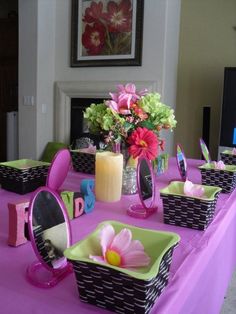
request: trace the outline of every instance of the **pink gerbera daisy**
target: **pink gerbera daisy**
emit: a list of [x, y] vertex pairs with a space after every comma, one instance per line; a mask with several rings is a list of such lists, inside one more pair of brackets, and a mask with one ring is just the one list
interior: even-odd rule
[[132, 240], [132, 234], [130, 230], [126, 228], [122, 229], [116, 236], [114, 228], [109, 223], [101, 230], [100, 237], [100, 242], [102, 250], [102, 256], [96, 256], [90, 255], [89, 257], [95, 261], [107, 263], [114, 266], [126, 268], [139, 267], [147, 266], [150, 262], [150, 257], [144, 252], [144, 248], [139, 240]]
[[132, 133], [127, 140], [130, 145], [129, 150], [130, 155], [134, 158], [134, 159], [141, 156], [145, 157], [150, 160], [154, 160], [157, 156], [158, 152], [158, 139], [154, 132], [145, 128], [139, 127], [134, 131]]

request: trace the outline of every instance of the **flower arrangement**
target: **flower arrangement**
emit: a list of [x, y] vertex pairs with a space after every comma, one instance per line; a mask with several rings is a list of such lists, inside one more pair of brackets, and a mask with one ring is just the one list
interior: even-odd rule
[[92, 133], [102, 135], [106, 144], [111, 147], [115, 144], [120, 143], [124, 143], [128, 148], [128, 152], [134, 159], [142, 156], [146, 157], [150, 160], [155, 160], [158, 155], [158, 149], [164, 150], [164, 140], [160, 138], [159, 133], [161, 129], [172, 129], [176, 126], [176, 122], [173, 109], [162, 103], [160, 94], [146, 91], [146, 89], [141, 91], [136, 91], [136, 86], [131, 83], [124, 85], [117, 85], [117, 93], [110, 93], [111, 99], [105, 100], [99, 104], [91, 104], [84, 113], [84, 117], [87, 119], [89, 129]]
[[130, 54], [131, 50], [131, 41], [132, 19], [132, 5], [130, 0], [123, 0], [119, 1], [108, 1], [105, 7], [102, 2], [88, 1], [89, 4], [83, 15], [83, 31], [82, 35], [83, 55], [93, 56], [94, 55], [107, 55], [126, 54]]
[[132, 240], [132, 233], [130, 229], [125, 228], [121, 230], [118, 234], [115, 234], [115, 231], [112, 225], [108, 224], [103, 227], [100, 233], [100, 243], [102, 251], [102, 256], [97, 256], [91, 255], [89, 256], [92, 260], [109, 264], [114, 266], [126, 268], [138, 267], [142, 267], [147, 266], [150, 262], [150, 257], [145, 253], [144, 248], [142, 244], [139, 240]]

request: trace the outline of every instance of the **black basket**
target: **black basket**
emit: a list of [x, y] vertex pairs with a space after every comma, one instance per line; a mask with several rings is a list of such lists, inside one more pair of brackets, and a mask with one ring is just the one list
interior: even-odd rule
[[73, 265], [77, 283], [78, 290], [81, 301], [118, 313], [133, 314], [145, 314], [149, 313], [154, 304], [157, 297], [161, 294], [168, 282], [169, 274], [169, 270], [172, 259], [173, 250], [178, 245], [173, 245], [162, 258], [157, 276], [147, 281], [135, 278], [123, 273], [107, 267], [91, 263], [71, 260], [70, 261]]
[[73, 167], [73, 168], [75, 171], [89, 174], [95, 174], [95, 154], [81, 152], [75, 151], [70, 151], [72, 159]]
[[217, 186], [221, 188], [222, 188], [222, 193], [231, 193], [234, 189], [236, 185], [236, 172], [224, 170], [208, 169], [203, 168], [199, 168], [201, 172], [202, 180], [202, 184], [204, 185]]
[[25, 194], [31, 192], [35, 190], [39, 187], [45, 185], [50, 164], [46, 165], [41, 165], [24, 169], [20, 169], [4, 165], [0, 165], [0, 179], [1, 187], [6, 190], [20, 194]]
[[214, 218], [214, 214], [217, 200], [220, 192], [217, 192], [213, 200], [206, 200], [185, 196], [168, 194], [164, 194], [160, 193], [163, 203], [164, 223], [194, 229], [201, 230], [205, 230]]
[[226, 165], [236, 165], [236, 155], [223, 153], [220, 153], [221, 159]]

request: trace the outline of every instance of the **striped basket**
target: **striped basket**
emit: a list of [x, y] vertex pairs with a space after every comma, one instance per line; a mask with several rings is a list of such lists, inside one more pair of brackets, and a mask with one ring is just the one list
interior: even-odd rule
[[49, 167], [50, 165], [49, 163], [31, 160], [25, 159], [21, 159], [23, 160], [19, 160], [13, 161], [0, 163], [0, 182], [2, 188], [19, 194], [25, 194], [31, 192], [35, 190], [39, 187], [45, 185]]
[[[160, 239], [160, 243], [156, 242], [156, 247], [158, 252], [158, 246], [169, 245], [169, 247], [161, 257], [157, 265], [154, 261], [155, 269], [155, 275], [147, 279], [139, 278], [132, 276], [132, 271], [110, 265], [100, 263], [92, 262], [88, 259], [81, 258], [75, 259], [75, 253], [79, 251], [80, 242], [67, 250], [64, 253], [68, 260], [72, 263], [76, 278], [78, 290], [81, 301], [118, 313], [127, 314], [145, 314], [149, 313], [157, 298], [161, 294], [168, 282], [169, 274], [169, 269], [171, 264], [173, 251], [179, 240], [178, 235], [172, 233], [176, 237], [175, 240], [168, 241], [168, 237]], [[144, 236], [147, 236], [147, 230], [130, 226], [127, 227], [134, 229], [144, 231]], [[171, 233], [158, 232], [161, 234], [171, 235]], [[152, 237], [154, 231], [150, 231], [150, 237]], [[81, 241], [83, 248], [86, 244]], [[91, 247], [91, 237], [89, 242]], [[151, 246], [153, 251], [154, 246]], [[122, 225], [125, 227], [128, 225]], [[148, 241], [153, 241], [149, 239]]]
[[203, 166], [199, 167], [199, 168], [201, 172], [202, 180], [202, 184], [205, 185], [213, 186], [217, 186], [221, 188], [223, 193], [231, 193], [234, 189], [236, 186], [236, 166], [232, 166], [228, 165], [225, 170], [221, 170], [210, 168], [206, 168], [204, 164]]
[[194, 229], [201, 230], [205, 230], [214, 218], [215, 209], [218, 197], [221, 189], [216, 187], [204, 187], [207, 194], [207, 198], [200, 198], [190, 197], [183, 194], [183, 187], [184, 183], [175, 181], [171, 183], [167, 188], [160, 190], [160, 196], [162, 200], [163, 204], [163, 209], [164, 223]]
[[73, 168], [75, 171], [83, 173], [91, 174], [95, 174], [95, 154], [80, 152], [77, 150], [71, 150], [70, 153], [72, 158]]
[[236, 155], [231, 153], [230, 151], [225, 151], [221, 153], [220, 152], [221, 160], [227, 165], [236, 165]]

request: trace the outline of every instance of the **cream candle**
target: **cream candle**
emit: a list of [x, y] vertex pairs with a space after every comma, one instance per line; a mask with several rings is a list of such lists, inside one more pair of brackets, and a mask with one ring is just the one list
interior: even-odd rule
[[119, 201], [121, 197], [122, 182], [123, 160], [123, 156], [124, 155], [110, 152], [102, 152], [96, 153], [95, 174], [95, 191], [96, 199], [101, 201], [108, 202], [112, 202]]

